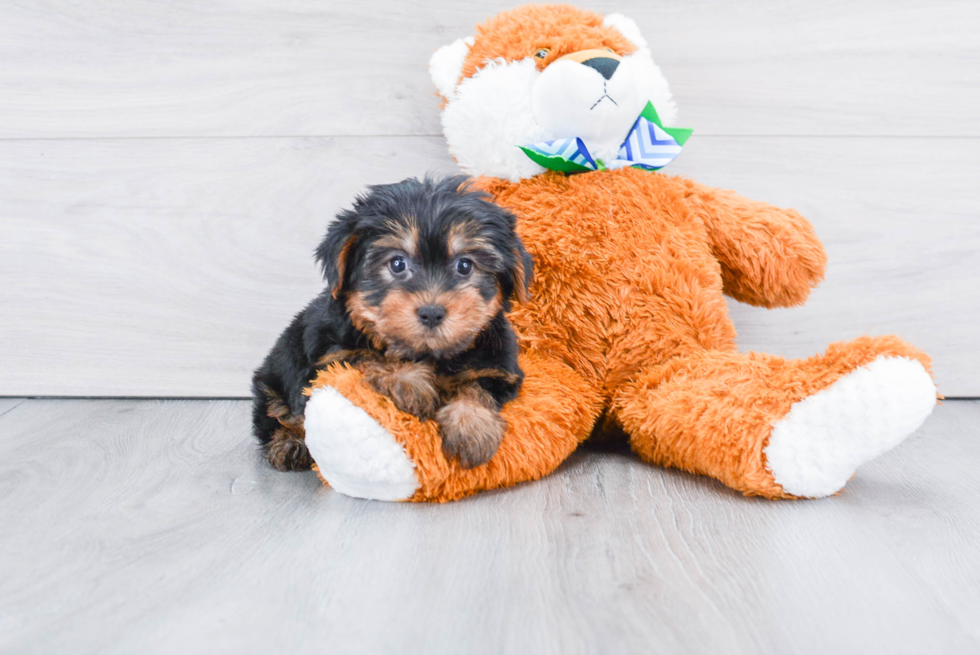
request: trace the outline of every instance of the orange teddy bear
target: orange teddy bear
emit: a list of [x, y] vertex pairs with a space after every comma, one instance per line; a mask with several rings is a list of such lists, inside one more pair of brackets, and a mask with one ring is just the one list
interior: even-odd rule
[[[496, 455], [486, 465], [467, 470], [444, 458], [436, 425], [403, 413], [365, 384], [359, 371], [336, 365], [313, 380], [305, 416], [306, 440], [322, 477], [340, 493], [387, 500], [445, 501], [542, 477], [555, 469], [591, 434], [624, 434], [635, 452], [646, 461], [713, 477], [748, 495], [783, 498], [828, 496], [842, 488], [858, 467], [895, 446], [922, 424], [938, 400], [928, 357], [897, 337], [865, 337], [832, 345], [825, 354], [794, 361], [763, 353], [739, 353], [723, 295], [757, 306], [782, 307], [800, 305], [823, 276], [826, 256], [810, 224], [797, 213], [652, 171], [676, 155], [687, 133], [670, 127], [677, 115], [669, 89], [635, 23], [622, 15], [603, 16], [564, 6], [524, 6], [498, 15], [478, 27], [475, 34], [438, 50], [429, 67], [443, 101], [443, 126], [450, 150], [464, 171], [478, 177], [477, 184], [518, 217], [518, 230], [536, 261], [531, 300], [514, 308], [511, 319], [520, 339], [525, 381], [519, 397], [502, 408], [509, 429]], [[640, 123], [648, 128], [654, 149], [637, 159], [626, 146]], [[579, 150], [550, 172], [541, 166], [566, 141]], [[567, 175], [562, 165], [591, 172]]]

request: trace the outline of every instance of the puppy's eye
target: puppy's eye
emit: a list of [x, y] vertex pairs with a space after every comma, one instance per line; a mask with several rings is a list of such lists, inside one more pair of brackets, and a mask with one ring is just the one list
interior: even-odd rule
[[611, 48], [607, 47], [606, 50], [611, 53], [612, 53], [615, 51]]
[[388, 263], [388, 269], [395, 275], [399, 275], [403, 273], [407, 270], [407, 259], [403, 256], [394, 256]]
[[455, 265], [455, 269], [458, 274], [464, 277], [468, 276], [472, 273], [474, 266], [472, 260], [465, 258], [460, 258]]
[[542, 48], [537, 50], [534, 56], [539, 59], [543, 59], [547, 57], [551, 49], [546, 48]]

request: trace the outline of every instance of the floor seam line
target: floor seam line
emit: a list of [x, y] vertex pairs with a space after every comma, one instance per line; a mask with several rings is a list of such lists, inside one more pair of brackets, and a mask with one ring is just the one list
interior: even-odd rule
[[20, 402], [4, 411], [0, 414], [0, 418], [2, 418], [14, 410], [26, 403], [30, 398], [23, 398]]

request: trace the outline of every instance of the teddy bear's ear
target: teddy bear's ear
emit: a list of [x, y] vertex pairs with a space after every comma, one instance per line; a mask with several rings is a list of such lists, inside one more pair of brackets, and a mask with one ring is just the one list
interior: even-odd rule
[[455, 97], [455, 88], [460, 77], [464, 61], [469, 53], [469, 49], [475, 42], [473, 35], [457, 40], [450, 44], [439, 48], [432, 56], [429, 63], [430, 76], [440, 95], [448, 101]]
[[651, 54], [647, 43], [643, 37], [637, 24], [631, 19], [622, 14], [614, 13], [604, 17], [603, 25], [615, 28], [620, 32], [631, 42], [635, 45], [640, 52], [648, 56]]

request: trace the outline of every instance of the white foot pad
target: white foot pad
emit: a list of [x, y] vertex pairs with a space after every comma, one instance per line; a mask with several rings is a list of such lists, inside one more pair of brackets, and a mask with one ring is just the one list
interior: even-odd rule
[[883, 356], [841, 378], [828, 387], [794, 404], [788, 414], [774, 425], [765, 453], [769, 470], [787, 493], [805, 497], [821, 497], [833, 494], [844, 486], [859, 466], [890, 450], [921, 426], [936, 404], [936, 387], [920, 362], [906, 358]]
[[332, 387], [316, 388], [305, 407], [305, 442], [322, 475], [334, 490], [349, 496], [361, 498], [392, 501], [409, 499], [419, 487], [414, 464], [401, 446], [385, 428]]

